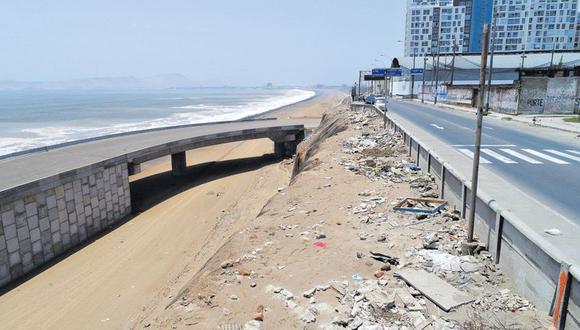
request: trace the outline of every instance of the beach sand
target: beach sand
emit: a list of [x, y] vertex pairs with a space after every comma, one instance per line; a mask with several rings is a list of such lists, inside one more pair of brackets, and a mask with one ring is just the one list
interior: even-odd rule
[[[272, 196], [289, 183], [292, 161], [272, 159], [273, 145], [269, 139], [231, 143], [193, 150], [186, 154], [191, 168], [187, 177], [177, 180], [168, 173], [170, 166], [167, 158], [143, 164], [144, 170], [131, 178], [131, 188], [134, 193], [136, 209], [141, 213], [87, 245], [74, 252], [0, 296], [0, 328], [12, 329], [50, 328], [57, 329], [129, 328], [142, 323], [144, 317], [178, 295], [182, 289], [233, 234], [249, 226]], [[317, 118], [347, 95], [337, 91], [327, 91], [312, 99], [265, 114], [263, 117], [294, 118]]]

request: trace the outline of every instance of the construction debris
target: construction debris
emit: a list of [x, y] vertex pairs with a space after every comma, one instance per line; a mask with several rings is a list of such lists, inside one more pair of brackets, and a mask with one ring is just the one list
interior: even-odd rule
[[452, 308], [466, 304], [474, 300], [472, 297], [465, 293], [460, 291], [449, 284], [445, 281], [434, 275], [423, 270], [404, 269], [396, 273], [396, 275], [423, 294], [427, 298], [443, 310], [449, 312]]

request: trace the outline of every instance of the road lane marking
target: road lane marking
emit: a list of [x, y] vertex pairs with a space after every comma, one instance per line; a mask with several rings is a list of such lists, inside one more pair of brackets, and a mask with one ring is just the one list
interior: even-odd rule
[[446, 129], [445, 128], [433, 123], [429, 125], [432, 126], [438, 129], [442, 130]]
[[484, 127], [484, 129], [493, 130], [495, 129], [491, 127]]
[[571, 155], [558, 151], [551, 149], [543, 149], [547, 152], [549, 152], [558, 156], [559, 156], [570, 159], [580, 162], [580, 157]]
[[482, 152], [504, 163], [509, 164], [516, 164], [519, 162], [513, 161], [513, 160], [498, 153], [492, 150], [488, 149], [481, 149], [481, 153]]
[[[482, 144], [481, 147], [516, 147], [516, 145], [510, 144], [503, 145], [497, 144]], [[452, 145], [450, 146], [459, 147], [471, 147], [475, 146], [472, 144], [468, 144], [470, 145]]]
[[566, 150], [569, 152], [580, 155], [580, 151], [570, 150]]
[[522, 149], [522, 150], [527, 152], [536, 156], [552, 162], [558, 164], [570, 164], [567, 162], [559, 159], [535, 150], [529, 149]]
[[[472, 151], [467, 149], [458, 149], [459, 151], [467, 156], [472, 159], [473, 159], [474, 155]], [[491, 162], [483, 157], [480, 156], [480, 162], [483, 164], [491, 164]]]
[[504, 148], [500, 149], [500, 150], [510, 155], [530, 163], [533, 164], [543, 164], [543, 162], [539, 161], [527, 156], [510, 149], [502, 149]]

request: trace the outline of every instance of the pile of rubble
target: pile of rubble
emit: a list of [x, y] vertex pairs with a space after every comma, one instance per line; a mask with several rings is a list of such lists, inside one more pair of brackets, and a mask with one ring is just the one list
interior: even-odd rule
[[[401, 135], [383, 129], [382, 123], [373, 111], [347, 112], [348, 123], [360, 133], [342, 140], [342, 157], [338, 161], [341, 166], [376, 183], [373, 188], [359, 192], [356, 200], [345, 206], [346, 216], [355, 220], [351, 227], [356, 234], [350, 239], [357, 242], [356, 248], [372, 246], [373, 251], [353, 250], [354, 261], [366, 270], [355, 273], [332, 275], [335, 280], [308, 288], [300, 294], [294, 294], [282, 280], [264, 286], [265, 293], [282, 306], [287, 315], [293, 315], [305, 328], [318, 327], [328, 329], [454, 329], [473, 328], [477, 322], [477, 328], [493, 328], [497, 324], [487, 323], [482, 313], [505, 313], [533, 311], [534, 307], [526, 300], [512, 293], [506, 286], [506, 279], [484, 246], [478, 246], [472, 255], [465, 255], [462, 250], [467, 239], [466, 230], [458, 211], [442, 207], [435, 212], [418, 213], [394, 211], [395, 206], [429, 209], [439, 196], [439, 189], [433, 176], [422, 172], [409, 156]], [[305, 210], [297, 203], [291, 201], [287, 210], [277, 217], [283, 220], [273, 228], [281, 233], [271, 239], [282, 237], [306, 241], [313, 240], [316, 248], [327, 248], [326, 233], [321, 230], [330, 224], [342, 225], [350, 220], [323, 220], [300, 225], [288, 219], [295, 215], [311, 216], [316, 210]], [[272, 243], [268, 241], [236, 259], [222, 262], [220, 278], [224, 286], [235, 284], [249, 285], [253, 288], [264, 275], [245, 270], [244, 264], [253, 262], [262, 263], [261, 259]], [[258, 329], [271, 308], [259, 304], [255, 318], [244, 325], [244, 329]], [[403, 186], [415, 196], [408, 198], [388, 196], [390, 189]], [[281, 271], [286, 267], [282, 261], [277, 261], [274, 271]], [[465, 316], [474, 314], [480, 317], [476, 322]], [[231, 295], [230, 300], [235, 301], [239, 297]], [[332, 183], [323, 186], [330, 189]]]

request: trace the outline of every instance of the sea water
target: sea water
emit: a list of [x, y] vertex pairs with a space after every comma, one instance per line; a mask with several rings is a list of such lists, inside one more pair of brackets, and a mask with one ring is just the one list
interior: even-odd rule
[[54, 90], [0, 91], [0, 155], [71, 141], [118, 133], [169, 126], [240, 119], [262, 113], [301, 101], [314, 96], [316, 92], [300, 89], [232, 88], [187, 88], [189, 89], [112, 91], [108, 90]]

